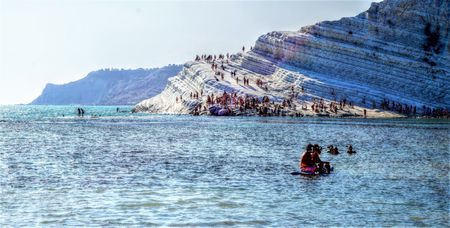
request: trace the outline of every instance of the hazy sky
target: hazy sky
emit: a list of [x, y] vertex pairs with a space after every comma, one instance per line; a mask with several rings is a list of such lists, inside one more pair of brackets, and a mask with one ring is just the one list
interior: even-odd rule
[[258, 36], [274, 30], [298, 30], [300, 27], [324, 20], [334, 20], [346, 16], [353, 16], [369, 8], [371, 2], [366, 0], [302, 1], [153, 1], [137, 0], [133, 1], [117, 0], [38, 0], [34, 1], [10, 0], [0, 0], [0, 104], [29, 103], [41, 93], [46, 83], [64, 83], [80, 79], [89, 72], [102, 68], [143, 68], [158, 67], [173, 63], [180, 64], [194, 58], [195, 54], [236, 52], [244, 45], [248, 47], [254, 44]]

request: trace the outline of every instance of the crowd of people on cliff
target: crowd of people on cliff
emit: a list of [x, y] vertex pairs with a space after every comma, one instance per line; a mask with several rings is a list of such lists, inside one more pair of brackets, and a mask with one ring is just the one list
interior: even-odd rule
[[[226, 92], [220, 96], [208, 95], [206, 105], [208, 107], [212, 105], [220, 105], [224, 108], [230, 109], [228, 106], [241, 111], [254, 110], [261, 115], [281, 115], [283, 109], [289, 108], [293, 108], [293, 100], [297, 98], [299, 93], [294, 91], [294, 86], [291, 87], [292, 93], [290, 99], [284, 99], [280, 104], [276, 104], [273, 101], [263, 102], [269, 98], [263, 97], [262, 100], [252, 96], [247, 95], [243, 96], [237, 96], [236, 93], [227, 94]], [[205, 61], [211, 64], [211, 69], [215, 72], [214, 77], [216, 81], [224, 80], [224, 73], [228, 69], [224, 65], [224, 60], [228, 65], [228, 59], [233, 57], [228, 52], [227, 54], [211, 55], [197, 55], [195, 58], [196, 61]], [[338, 109], [343, 110], [345, 106], [354, 107], [351, 102], [348, 104], [346, 99], [341, 100], [339, 103], [335, 102], [331, 102], [327, 105], [323, 99], [317, 99], [313, 98], [311, 108], [313, 112], [318, 113], [326, 112], [327, 109], [334, 113], [338, 113]], [[267, 83], [258, 77], [254, 82], [256, 86], [266, 91], [269, 90]], [[237, 69], [229, 71], [231, 78], [232, 76], [238, 85], [242, 79], [237, 76]], [[250, 79], [244, 76], [243, 76], [242, 81], [244, 86], [250, 86]], [[197, 113], [207, 108], [199, 105], [201, 108], [195, 107], [193, 113]], [[199, 99], [197, 92], [191, 93], [190, 99]], [[302, 107], [303, 110], [308, 110], [306, 103]], [[301, 93], [305, 91], [303, 86], [301, 86]], [[243, 47], [241, 51], [245, 52], [245, 47]], [[296, 116], [301, 116], [299, 112]], [[180, 98], [177, 97], [177, 103]], [[219, 70], [219, 63], [221, 70]]]
[[[400, 114], [411, 115], [416, 115], [417, 113], [417, 107], [412, 105], [403, 104], [399, 102], [391, 101], [387, 99], [383, 99], [380, 104], [380, 108], [384, 110], [394, 111], [400, 113]], [[376, 106], [376, 104], [374, 104], [371, 106]]]
[[[216, 97], [212, 94], [208, 95], [205, 107], [200, 104], [200, 108], [195, 108], [194, 113], [198, 113], [212, 105], [220, 105], [224, 108], [229, 109], [231, 114], [233, 109], [242, 111], [246, 111], [253, 108], [259, 115], [279, 115], [283, 113], [282, 110], [288, 107], [292, 108], [294, 99], [299, 98], [299, 92], [296, 92], [294, 85], [290, 88], [292, 92], [290, 97], [277, 104], [274, 101], [264, 102], [265, 98], [260, 99], [256, 97], [248, 95], [243, 95], [237, 96], [237, 93], [225, 93]], [[372, 109], [379, 108], [383, 110], [391, 111], [408, 116], [420, 116], [446, 118], [450, 118], [450, 109], [434, 108], [423, 106], [420, 112], [416, 106], [406, 104], [386, 99], [379, 102], [372, 100]], [[226, 72], [228, 72], [238, 85], [242, 81], [244, 86], [250, 86], [250, 78], [243, 76], [240, 78], [237, 74], [237, 69], [229, 69], [223, 64], [229, 64], [228, 60], [234, 56], [227, 53], [216, 55], [197, 55], [195, 58], [196, 61], [205, 61], [211, 64], [211, 69], [215, 72], [214, 77], [217, 81], [224, 81]], [[347, 98], [343, 98], [337, 101], [337, 96], [335, 91], [331, 88], [331, 95], [335, 99], [327, 102], [322, 98], [312, 98], [310, 109], [315, 113], [332, 113], [337, 114], [339, 110], [350, 109], [354, 109], [354, 103]], [[267, 83], [258, 77], [254, 82], [256, 86], [267, 91], [269, 90]], [[190, 94], [190, 98], [199, 100], [203, 95], [203, 90], [200, 95], [196, 92]], [[300, 101], [302, 110], [308, 110], [308, 106], [306, 102]], [[366, 99], [364, 96], [361, 102], [362, 106], [366, 106]], [[368, 111], [363, 108], [363, 116], [366, 117]], [[299, 91], [304, 94], [305, 90], [302, 85]], [[177, 102], [183, 98], [176, 98]], [[242, 51], [245, 52], [245, 47], [242, 47]], [[303, 116], [297, 113], [296, 116]]]
[[423, 116], [434, 118], [445, 118], [450, 119], [450, 109], [444, 108], [432, 108], [425, 106], [422, 107], [423, 112]]
[[[291, 100], [284, 100], [280, 103], [276, 103], [275, 101], [270, 99], [267, 95], [260, 98], [256, 96], [247, 95], [240, 95], [236, 92], [228, 93], [225, 91], [219, 95], [215, 95], [212, 93], [207, 95], [205, 105], [200, 104], [194, 109], [193, 113], [204, 111], [211, 107], [220, 107], [228, 110], [227, 114], [232, 114], [238, 111], [244, 113], [248, 111], [252, 111], [257, 113], [259, 115], [268, 116], [281, 115], [286, 114], [282, 111], [291, 108], [295, 108]], [[296, 116], [300, 116], [299, 112]]]
[[[386, 99], [383, 99], [380, 104], [380, 108], [384, 110], [394, 111], [395, 112], [409, 116], [418, 116], [418, 115], [427, 117], [442, 118], [450, 118], [450, 110], [446, 108], [433, 108], [423, 105], [420, 109], [415, 106], [401, 103]], [[377, 107], [374, 103], [371, 107], [375, 108]]]
[[[207, 95], [206, 100], [206, 105], [201, 102], [193, 109], [192, 114], [197, 115], [203, 111], [207, 111], [212, 108], [212, 110], [220, 109], [229, 110], [225, 114], [229, 115], [236, 114], [236, 112], [242, 112], [253, 111], [260, 115], [281, 115], [282, 110], [289, 106], [291, 102], [284, 101], [280, 104], [276, 104], [267, 96], [262, 97], [261, 99], [255, 96], [245, 95], [240, 95], [239, 96], [237, 92], [229, 93], [225, 91], [219, 95], [215, 95], [212, 93]], [[197, 100], [198, 93], [192, 93], [192, 98]], [[180, 95], [180, 98], [176, 98], [177, 102], [182, 99]]]
[[[284, 99], [281, 101], [277, 102], [268, 96], [259, 97], [246, 94], [239, 94], [236, 92], [227, 93], [225, 90], [222, 94], [216, 95], [212, 93], [206, 96], [206, 102], [202, 102], [203, 90], [199, 92], [190, 92], [189, 98], [197, 100], [201, 103], [198, 106], [194, 108], [193, 112], [198, 114], [203, 111], [207, 111], [210, 106], [219, 106], [228, 110], [227, 114], [232, 114], [238, 111], [243, 112], [253, 111], [260, 115], [267, 116], [276, 116], [285, 115], [287, 111], [297, 110], [296, 104], [294, 102], [295, 98]], [[354, 109], [354, 103], [345, 98], [338, 101], [326, 101], [322, 98], [312, 98], [310, 106], [306, 102], [302, 102], [301, 106], [301, 110], [305, 111], [310, 110], [315, 113], [332, 113], [337, 114], [340, 110], [344, 110], [348, 111]], [[402, 105], [399, 103], [392, 102], [391, 106], [387, 106], [388, 102], [382, 101], [379, 107], [385, 110], [394, 111], [409, 116], [425, 116], [439, 118], [450, 118], [450, 113], [448, 109], [434, 109], [424, 106], [420, 114], [415, 106]], [[290, 115], [303, 116], [300, 112], [296, 113], [291, 112]], [[182, 95], [176, 97], [176, 102], [182, 101]], [[363, 116], [366, 117], [367, 113], [367, 109], [363, 109]], [[246, 77], [244, 80], [244, 85], [250, 83]]]
[[[212, 106], [218, 106], [229, 110], [228, 114], [232, 114], [236, 111], [244, 112], [251, 111], [255, 111], [257, 114], [265, 116], [277, 116], [287, 114], [283, 111], [292, 110], [296, 110], [296, 106], [294, 102], [294, 98], [284, 99], [280, 102], [276, 102], [267, 96], [259, 97], [246, 94], [244, 95], [240, 95], [236, 92], [228, 93], [225, 90], [222, 94], [216, 95], [212, 93], [206, 96], [206, 104], [202, 105], [201, 97], [203, 96], [203, 90], [200, 92], [190, 92], [190, 99], [199, 100], [200, 104], [194, 108], [193, 113], [198, 115], [201, 111], [205, 111]], [[316, 113], [323, 113], [329, 111], [337, 114], [338, 110], [344, 110], [345, 107], [354, 108], [353, 103], [348, 101], [347, 99], [343, 99], [338, 102], [331, 101], [327, 102], [323, 99], [313, 98], [310, 107], [304, 102], [301, 109], [305, 111], [310, 109]], [[182, 101], [182, 95], [176, 97], [176, 102]], [[300, 112], [292, 114], [296, 116], [303, 116]], [[244, 79], [244, 84], [249, 83], [248, 79]]]
[[[195, 57], [195, 61], [206, 61], [206, 62], [214, 64], [214, 69], [217, 69], [217, 66], [216, 61], [221, 61], [223, 70], [226, 70], [223, 68], [223, 64], [225, 61], [228, 65], [229, 61], [229, 59], [233, 58], [235, 55], [227, 53], [225, 54], [217, 54], [219, 55], [208, 54], [196, 55]], [[245, 46], [242, 47], [242, 52], [245, 52]], [[251, 45], [250, 50], [253, 50], [253, 48]]]

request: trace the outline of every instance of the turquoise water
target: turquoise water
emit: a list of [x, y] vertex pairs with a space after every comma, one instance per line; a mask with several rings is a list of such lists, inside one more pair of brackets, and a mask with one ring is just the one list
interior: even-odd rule
[[[243, 226], [299, 226], [306, 225], [331, 226], [449, 226], [450, 195], [449, 184], [450, 159], [449, 144], [450, 122], [442, 120], [383, 120], [236, 117], [226, 118], [134, 114], [116, 112], [116, 107], [85, 107], [86, 118], [76, 117], [76, 106], [0, 106], [0, 225], [29, 226], [129, 226], [133, 225], [192, 226], [236, 225]], [[338, 145], [342, 152], [349, 143], [359, 152], [354, 155], [342, 154], [335, 156], [323, 152], [321, 158], [334, 164], [335, 172], [328, 176], [307, 177], [290, 175], [296, 168], [300, 152], [308, 142]], [[120, 107], [125, 111], [132, 107]], [[100, 118], [89, 118], [98, 114]]]

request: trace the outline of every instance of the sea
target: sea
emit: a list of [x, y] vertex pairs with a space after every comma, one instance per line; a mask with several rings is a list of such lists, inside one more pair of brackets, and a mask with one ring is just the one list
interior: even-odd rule
[[[221, 117], [132, 113], [129, 106], [54, 106], [2, 105], [0, 111], [0, 227], [18, 226], [85, 227], [97, 226], [118, 227], [140, 226], [200, 227], [223, 226], [268, 227], [349, 226], [419, 226], [450, 227], [450, 178], [450, 121], [434, 119], [295, 118], [291, 117]], [[298, 169], [299, 157], [308, 143], [319, 144], [324, 148], [320, 159], [331, 162], [335, 170], [329, 175], [302, 176], [290, 174]], [[328, 145], [338, 146], [341, 154], [333, 155], [325, 152]], [[350, 143], [357, 154], [346, 154], [346, 147]], [[76, 110], [80, 107], [86, 111], [84, 117], [79, 117]]]

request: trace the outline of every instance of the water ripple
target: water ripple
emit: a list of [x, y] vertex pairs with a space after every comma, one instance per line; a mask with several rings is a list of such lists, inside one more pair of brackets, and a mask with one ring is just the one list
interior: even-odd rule
[[[98, 119], [80, 118], [68, 115], [61, 117], [57, 113], [69, 113], [73, 107], [23, 106], [0, 109], [0, 140], [0, 210], [0, 226], [260, 226], [286, 227], [303, 225], [338, 226], [448, 226], [450, 153], [449, 144], [450, 122], [440, 120], [373, 120], [351, 119], [267, 118], [251, 117], [224, 118], [115, 114], [115, 107], [88, 107], [103, 115]], [[342, 152], [347, 144], [352, 144], [358, 153], [352, 156], [345, 153], [335, 156], [323, 152], [321, 159], [331, 161], [336, 171], [328, 176], [293, 176], [289, 173], [295, 170], [301, 150], [308, 142], [338, 145]]]

